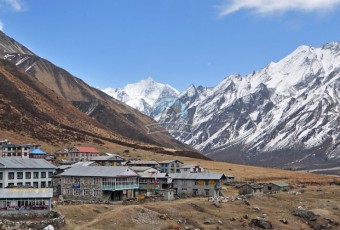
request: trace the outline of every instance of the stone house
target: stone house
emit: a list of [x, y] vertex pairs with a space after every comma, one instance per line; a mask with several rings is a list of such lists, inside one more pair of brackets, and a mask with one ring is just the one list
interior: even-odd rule
[[81, 161], [90, 161], [92, 158], [97, 157], [100, 155], [100, 152], [96, 149], [92, 147], [91, 147], [76, 146], [68, 150], [68, 156], [67, 160], [72, 163], [78, 162]]
[[264, 193], [269, 193], [282, 191], [286, 191], [290, 190], [291, 186], [287, 183], [283, 182], [272, 182], [270, 183], [265, 185], [264, 188]]
[[165, 173], [180, 173], [180, 169], [183, 164], [184, 163], [178, 160], [164, 160], [166, 161], [159, 162], [160, 166], [160, 172]]
[[65, 199], [76, 200], [108, 201], [121, 201], [125, 199], [134, 197], [134, 190], [139, 188], [138, 178], [138, 174], [128, 167], [96, 166], [80, 166], [76, 167], [72, 167], [60, 174], [61, 192]]
[[0, 189], [0, 211], [5, 210], [13, 211], [14, 210], [51, 210], [51, 208], [53, 193], [52, 188], [7, 188], [3, 189]]
[[207, 172], [197, 173], [190, 173], [184, 172], [186, 173], [175, 173], [169, 175], [172, 180], [175, 195], [198, 196], [219, 196], [220, 194], [222, 182], [225, 178], [225, 175], [220, 173]]
[[264, 186], [257, 184], [254, 183], [250, 184], [246, 183], [248, 184], [244, 184], [237, 187], [239, 190], [239, 194], [242, 195], [263, 195]]
[[0, 158], [0, 188], [13, 187], [32, 186], [36, 188], [41, 188], [52, 187], [52, 177], [55, 171], [55, 166], [49, 162], [43, 159], [23, 158], [13, 157], [9, 158]]
[[121, 166], [125, 159], [117, 154], [110, 154], [112, 155], [99, 156], [92, 158], [91, 161], [93, 161], [97, 163], [97, 165], [106, 166]]

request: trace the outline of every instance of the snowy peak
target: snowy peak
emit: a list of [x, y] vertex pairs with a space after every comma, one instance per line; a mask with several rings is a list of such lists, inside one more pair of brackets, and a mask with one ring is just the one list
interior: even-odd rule
[[141, 80], [136, 83], [127, 85], [122, 89], [109, 88], [102, 90], [106, 93], [114, 98], [123, 102], [147, 115], [151, 115], [153, 106], [154, 108], [157, 102], [164, 98], [170, 98], [174, 97], [177, 98], [179, 94], [180, 94], [178, 90], [167, 84], [159, 83], [155, 81], [149, 76], [147, 79]]
[[222, 80], [216, 87], [208, 88], [191, 86], [181, 94], [179, 100], [184, 106], [185, 116], [180, 116], [169, 109], [164, 111], [160, 118], [159, 123], [168, 123], [181, 124], [181, 127], [191, 127], [183, 132], [176, 130], [170, 133], [177, 139], [206, 153], [214, 159], [241, 163], [276, 166], [281, 167], [304, 166], [308, 167], [312, 164], [326, 165], [340, 159], [340, 122], [338, 118], [340, 111], [340, 42], [336, 42], [327, 44], [320, 48], [308, 46], [300, 46], [289, 55], [277, 62], [272, 62], [262, 69], [243, 77], [239, 75], [232, 75]]

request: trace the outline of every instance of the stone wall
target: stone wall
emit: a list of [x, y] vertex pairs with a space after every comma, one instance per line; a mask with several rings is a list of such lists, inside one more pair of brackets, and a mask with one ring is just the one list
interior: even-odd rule
[[16, 212], [0, 212], [0, 229], [27, 229], [42, 230], [49, 225], [52, 225], [55, 229], [59, 229], [65, 225], [65, 218], [59, 212], [53, 211], [20, 211]]

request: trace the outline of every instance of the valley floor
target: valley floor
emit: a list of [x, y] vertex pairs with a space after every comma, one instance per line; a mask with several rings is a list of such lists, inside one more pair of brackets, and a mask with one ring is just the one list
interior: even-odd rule
[[[153, 202], [130, 205], [61, 205], [55, 208], [59, 211], [66, 217], [66, 226], [61, 230], [82, 229], [180, 229], [253, 229], [249, 224], [253, 218], [266, 215], [266, 219], [272, 223], [273, 229], [311, 229], [305, 220], [291, 214], [298, 207], [313, 211], [317, 216], [317, 222], [323, 224], [327, 223], [331, 221], [336, 222], [340, 222], [340, 186], [308, 186], [304, 188], [294, 188], [291, 190], [302, 192], [298, 195], [289, 194], [286, 192], [260, 196], [247, 199], [248, 202], [241, 200], [230, 201], [226, 203], [221, 203], [221, 207], [216, 207], [204, 197], [180, 199], [170, 202]], [[234, 187], [224, 187], [224, 194], [230, 197], [238, 194]], [[332, 229], [340, 229], [340, 226], [334, 223]], [[280, 220], [284, 218], [288, 220], [288, 224], [284, 224]]]

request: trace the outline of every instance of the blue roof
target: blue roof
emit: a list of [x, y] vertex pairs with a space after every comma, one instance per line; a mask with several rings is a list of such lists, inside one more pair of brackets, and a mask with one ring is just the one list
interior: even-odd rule
[[39, 149], [35, 149], [31, 151], [30, 154], [46, 154], [46, 153]]

